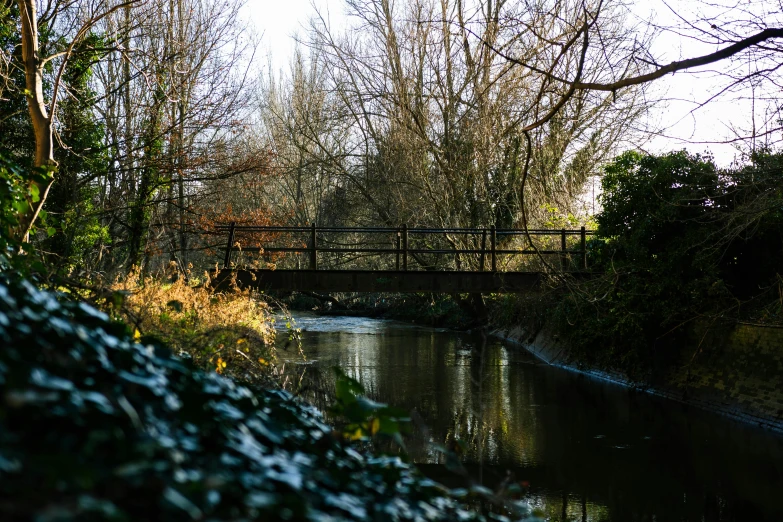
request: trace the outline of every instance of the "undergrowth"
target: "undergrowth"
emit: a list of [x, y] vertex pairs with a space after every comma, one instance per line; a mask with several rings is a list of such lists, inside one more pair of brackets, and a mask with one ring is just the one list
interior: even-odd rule
[[268, 381], [279, 373], [276, 363], [274, 317], [269, 306], [254, 292], [233, 287], [225, 291], [215, 292], [207, 284], [191, 285], [182, 278], [172, 282], [149, 276], [144, 277], [135, 271], [124, 278], [116, 280], [112, 288], [117, 299], [110, 305], [114, 314], [132, 327], [137, 338], [145, 342], [162, 342], [178, 352], [187, 354], [198, 367], [229, 374], [247, 382]]

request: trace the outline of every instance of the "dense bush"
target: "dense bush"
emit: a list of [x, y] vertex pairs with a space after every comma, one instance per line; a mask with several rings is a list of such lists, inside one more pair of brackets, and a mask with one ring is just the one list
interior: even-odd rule
[[627, 152], [606, 167], [602, 185], [602, 210], [597, 216], [597, 238], [589, 244], [592, 269], [605, 274], [565, 297], [560, 309], [562, 321], [573, 334], [571, 341], [579, 359], [627, 370], [642, 376], [675, 361], [693, 323], [717, 324], [766, 310], [767, 315], [780, 315], [777, 287], [783, 268], [783, 195], [783, 155], [755, 154], [747, 166], [720, 170], [709, 158], [678, 152], [657, 156]]
[[[39, 186], [47, 184], [52, 174], [42, 170], [24, 172], [0, 150], [0, 271], [11, 269], [28, 274], [45, 269], [36, 255], [31, 244], [21, 241], [25, 218], [40, 202], [40, 190]], [[38, 224], [45, 227], [46, 221], [46, 212], [42, 210]], [[48, 234], [54, 233], [52, 229], [47, 229]], [[29, 231], [34, 234], [37, 229], [33, 228]]]
[[316, 411], [280, 391], [253, 391], [213, 372], [200, 372], [162, 347], [136, 343], [123, 324], [111, 322], [107, 316], [85, 304], [61, 299], [24, 281], [0, 280], [0, 520], [274, 520], [480, 520], [480, 515], [465, 510], [452, 493], [419, 475], [414, 468], [395, 456], [376, 456], [350, 446], [335, 434]]

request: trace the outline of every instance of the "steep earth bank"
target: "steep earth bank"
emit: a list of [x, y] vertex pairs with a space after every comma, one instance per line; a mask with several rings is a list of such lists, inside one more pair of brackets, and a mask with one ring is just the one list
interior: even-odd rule
[[622, 372], [585, 366], [571, 355], [566, 342], [550, 327], [545, 326], [538, 331], [527, 330], [521, 327], [493, 329], [492, 335], [516, 343], [549, 364], [580, 372], [626, 386], [639, 388], [645, 391], [783, 433], [783, 327], [738, 324], [732, 328], [707, 334], [696, 327], [692, 334], [692, 348], [685, 350], [679, 362], [662, 377], [648, 383], [635, 382]]

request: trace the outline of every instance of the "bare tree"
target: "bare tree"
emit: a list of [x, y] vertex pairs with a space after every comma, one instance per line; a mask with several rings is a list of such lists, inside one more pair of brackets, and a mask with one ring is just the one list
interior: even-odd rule
[[196, 209], [215, 196], [216, 186], [208, 182], [265, 167], [267, 158], [264, 154], [247, 148], [244, 136], [248, 128], [251, 78], [248, 73], [256, 43], [240, 22], [239, 12], [243, 3], [229, 3], [212, 0], [172, 0], [153, 4], [144, 10], [126, 10], [106, 19], [103, 29], [122, 44], [106, 58], [96, 72], [99, 91], [105, 96], [97, 108], [107, 128], [107, 145], [111, 153], [111, 168], [108, 178], [99, 180], [106, 225], [117, 239], [110, 245], [110, 265], [119, 266], [147, 265], [155, 253], [165, 253], [184, 270], [189, 263], [190, 239], [201, 217]]
[[[632, 125], [649, 106], [641, 89], [628, 89], [620, 93], [598, 93], [555, 83], [507, 60], [496, 51], [513, 52], [553, 75], [577, 69], [581, 80], [597, 81], [605, 75], [605, 64], [590, 52], [586, 37], [600, 23], [604, 54], [618, 60], [626, 52], [624, 36], [628, 30], [621, 7], [603, 7], [601, 3], [558, 2], [552, 6], [528, 2], [432, 0], [350, 0], [347, 4], [353, 25], [342, 35], [330, 30], [324, 18], [315, 18], [307, 43], [311, 60], [320, 62], [324, 75], [318, 90], [335, 100], [328, 129], [340, 128], [340, 153], [327, 146], [318, 124], [299, 129], [299, 140], [308, 145], [297, 149], [310, 158], [327, 159], [349, 200], [360, 202], [371, 212], [371, 222], [392, 225], [403, 223], [443, 227], [516, 226], [538, 217], [525, 215], [525, 207], [536, 210], [540, 203], [558, 201], [568, 208], [580, 191], [585, 180], [632, 130]], [[443, 241], [457, 246], [464, 238], [444, 234]], [[531, 29], [522, 35], [510, 20], [526, 23]], [[599, 20], [592, 11], [610, 13]]]
[[324, 224], [342, 224], [352, 214], [351, 207], [342, 206], [337, 212], [329, 213], [329, 202], [341, 189], [341, 185], [349, 174], [345, 170], [351, 156], [351, 129], [342, 112], [339, 97], [328, 87], [324, 61], [316, 56], [305, 57], [304, 50], [298, 47], [291, 62], [289, 75], [278, 79], [270, 77], [260, 94], [260, 128], [259, 139], [268, 144], [275, 157], [275, 175], [267, 186], [267, 199], [275, 202], [277, 218], [281, 221], [303, 226], [314, 221]]
[[[555, 107], [580, 94], [606, 92], [617, 95], [675, 73], [702, 74], [712, 77], [702, 99], [693, 101], [697, 108], [722, 97], [733, 96], [739, 99], [745, 98], [751, 84], [761, 87], [751, 95], [776, 106], [780, 87], [783, 50], [783, 5], [779, 2], [741, 2], [719, 0], [674, 4], [662, 3], [674, 23], [663, 23], [654, 19], [638, 25], [629, 32], [608, 37], [604, 30], [607, 20], [613, 17], [609, 9], [611, 2], [606, 1], [584, 5], [583, 45], [577, 45], [567, 33], [540, 40], [562, 48], [561, 65], [583, 53], [603, 74], [591, 78], [581, 75], [577, 68], [558, 66], [551, 68], [542, 66], [535, 57], [527, 56], [512, 45], [504, 45], [476, 35], [482, 43], [516, 66], [537, 77], [552, 90], [559, 93]], [[656, 41], [674, 39], [684, 42], [685, 47], [708, 48], [714, 51], [668, 62], [654, 52]], [[555, 14], [543, 8], [544, 20], [532, 24], [524, 18], [510, 17], [504, 23], [511, 33], [528, 34], [545, 23], [555, 23]], [[625, 50], [621, 53], [605, 53], [607, 43], [619, 37], [614, 44]], [[778, 122], [765, 130], [765, 134], [779, 132], [782, 125]], [[735, 141], [750, 137], [737, 135]]]

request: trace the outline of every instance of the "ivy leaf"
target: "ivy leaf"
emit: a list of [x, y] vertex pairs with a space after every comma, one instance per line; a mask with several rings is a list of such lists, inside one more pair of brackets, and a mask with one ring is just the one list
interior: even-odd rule
[[22, 200], [18, 200], [13, 202], [13, 206], [15, 210], [18, 214], [23, 214], [27, 212], [29, 208], [29, 204], [26, 201]]

